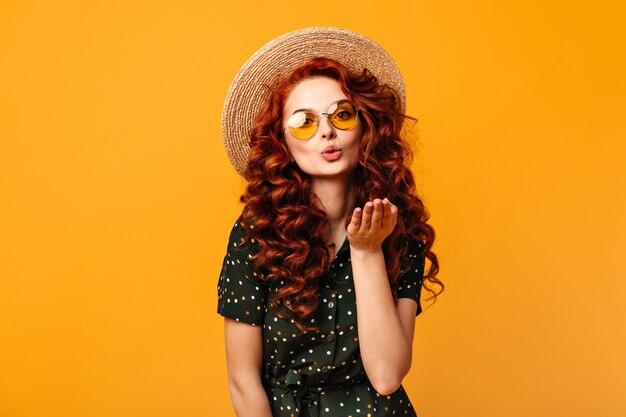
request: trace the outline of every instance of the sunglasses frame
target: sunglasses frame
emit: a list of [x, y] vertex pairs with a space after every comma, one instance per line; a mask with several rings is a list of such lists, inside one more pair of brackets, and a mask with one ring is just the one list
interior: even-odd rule
[[[333, 113], [323, 112], [316, 115], [310, 112], [301, 110], [301, 111], [293, 113], [287, 120], [287, 125], [284, 126], [283, 130], [283, 134], [289, 127], [288, 121], [296, 114], [302, 112], [311, 114], [315, 116], [315, 129], [311, 136], [307, 138], [301, 139], [297, 137], [290, 132], [291, 136], [298, 140], [303, 141], [307, 141], [311, 139], [315, 136], [319, 129], [320, 124], [318, 119], [323, 116], [327, 117], [330, 124], [335, 128], [342, 130], [348, 130], [353, 128], [357, 123], [359, 119], [360, 111], [350, 100], [346, 99], [342, 99], [332, 103], [329, 107], [329, 109], [336, 105], [337, 105], [337, 109]], [[340, 128], [335, 125], [331, 120], [330, 116], [336, 113], [339, 109], [339, 105], [337, 104], [347, 102], [355, 109], [356, 115], [354, 123], [350, 126], [346, 128]]]

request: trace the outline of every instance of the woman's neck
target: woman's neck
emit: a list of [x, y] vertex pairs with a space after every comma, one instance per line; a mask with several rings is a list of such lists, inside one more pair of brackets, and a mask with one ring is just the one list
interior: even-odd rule
[[351, 213], [354, 203], [354, 197], [348, 178], [334, 178], [330, 179], [322, 178], [316, 178], [313, 182], [313, 191], [322, 203], [332, 229], [344, 226], [346, 217]]

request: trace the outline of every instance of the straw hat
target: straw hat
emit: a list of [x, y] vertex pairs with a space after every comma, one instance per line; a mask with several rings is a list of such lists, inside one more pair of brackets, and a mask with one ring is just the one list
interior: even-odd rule
[[273, 88], [290, 75], [293, 70], [310, 59], [319, 56], [335, 59], [347, 67], [352, 72], [360, 74], [365, 67], [377, 77], [379, 81], [390, 86], [398, 93], [401, 100], [401, 111], [404, 112], [406, 107], [406, 97], [404, 80], [398, 66], [388, 53], [379, 44], [364, 36], [345, 29], [333, 27], [311, 27], [287, 33], [269, 42], [252, 55], [239, 71], [229, 88], [222, 112], [222, 131], [224, 144], [230, 160], [239, 174], [243, 177], [250, 149], [249, 144], [250, 134], [260, 108], [269, 97]]

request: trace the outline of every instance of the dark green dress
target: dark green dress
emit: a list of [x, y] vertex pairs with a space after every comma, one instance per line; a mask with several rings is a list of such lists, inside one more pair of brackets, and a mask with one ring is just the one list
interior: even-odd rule
[[[262, 377], [274, 417], [317, 416], [339, 417], [376, 416], [417, 416], [403, 386], [390, 395], [380, 395], [372, 386], [364, 370], [359, 348], [356, 301], [350, 258], [349, 242], [347, 238], [332, 261], [330, 272], [322, 279], [320, 287], [321, 294], [319, 315], [312, 322], [319, 320], [320, 332], [301, 332], [291, 320], [280, 319], [269, 306], [269, 296], [285, 282], [264, 283], [253, 271], [249, 257], [258, 251], [258, 243], [240, 244], [246, 232], [237, 219], [232, 229], [218, 284], [218, 313], [223, 316], [263, 328], [263, 364]], [[424, 258], [421, 254], [423, 243], [415, 240], [409, 248], [413, 267], [398, 280], [398, 296], [414, 299], [418, 303], [417, 314], [422, 311], [419, 299], [424, 269]]]

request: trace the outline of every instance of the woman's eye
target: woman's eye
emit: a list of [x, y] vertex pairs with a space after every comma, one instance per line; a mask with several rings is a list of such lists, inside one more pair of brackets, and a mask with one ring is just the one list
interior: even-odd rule
[[298, 112], [293, 115], [290, 119], [288, 123], [291, 127], [296, 128], [308, 127], [313, 123], [315, 123], [315, 119], [303, 112]]
[[351, 117], [351, 113], [347, 111], [341, 111], [336, 115], [336, 119], [337, 118], [341, 120], [346, 120], [350, 118]]

